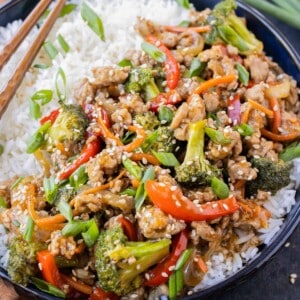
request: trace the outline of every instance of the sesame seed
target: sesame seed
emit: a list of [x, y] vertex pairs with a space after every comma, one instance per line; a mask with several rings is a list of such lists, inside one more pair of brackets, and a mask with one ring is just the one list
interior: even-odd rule
[[161, 276], [167, 278], [168, 276], [169, 275], [165, 272], [163, 272], [162, 271]]
[[176, 206], [180, 207], [181, 205], [181, 203], [177, 200], [175, 203]]
[[290, 273], [290, 278], [297, 278], [297, 274], [296, 273], [292, 273], [291, 275]]
[[288, 248], [290, 246], [290, 242], [287, 242], [284, 246], [284, 247]]
[[173, 191], [177, 190], [177, 186], [173, 185], [175, 186], [171, 186], [170, 189], [172, 191]]
[[227, 204], [224, 203], [222, 204], [225, 210], [229, 210], [229, 208]]

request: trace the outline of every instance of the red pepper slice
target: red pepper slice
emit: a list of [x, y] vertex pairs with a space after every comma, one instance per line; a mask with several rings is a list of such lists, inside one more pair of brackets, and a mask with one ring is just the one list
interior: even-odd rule
[[158, 47], [161, 51], [165, 53], [166, 57], [166, 61], [164, 63], [164, 71], [166, 75], [167, 85], [170, 89], [174, 89], [178, 86], [177, 85], [180, 78], [180, 71], [178, 63], [175, 58], [171, 51], [158, 39], [155, 36], [149, 35], [146, 39], [148, 42]]
[[79, 156], [69, 165], [59, 174], [59, 179], [62, 180], [68, 179], [71, 174], [75, 171], [83, 164], [89, 161], [89, 159], [95, 156], [100, 150], [100, 146], [101, 146], [100, 142], [98, 138], [96, 138], [92, 140], [92, 141], [85, 144]]
[[157, 112], [160, 106], [163, 105], [175, 105], [181, 102], [182, 100], [182, 99], [179, 93], [175, 90], [170, 90], [170, 91], [166, 93], [162, 93], [157, 96], [154, 100], [155, 101], [151, 101], [150, 106], [150, 110], [153, 112]]
[[48, 121], [51, 121], [51, 124], [53, 124], [57, 118], [59, 114], [59, 108], [58, 108], [54, 110], [49, 114], [45, 116], [40, 119], [40, 124], [42, 125]]
[[188, 222], [195, 221], [211, 220], [227, 215], [231, 214], [240, 208], [236, 201], [235, 197], [232, 197], [216, 201], [210, 202], [197, 206], [193, 202], [183, 195], [181, 189], [178, 187], [175, 189], [163, 183], [160, 183], [149, 179], [146, 183], [146, 190], [151, 201], [164, 212], [171, 215], [175, 218], [183, 220]]
[[116, 295], [116, 294], [112, 292], [108, 292], [98, 287], [94, 289], [92, 294], [90, 295], [89, 300], [116, 300], [120, 299], [120, 297]]
[[187, 228], [175, 236], [172, 242], [172, 252], [162, 261], [158, 264], [151, 270], [147, 272], [149, 277], [144, 282], [144, 286], [157, 286], [166, 283], [174, 268], [178, 259], [186, 248], [188, 243], [188, 233]]
[[233, 99], [228, 99], [227, 104], [227, 111], [229, 118], [230, 118], [233, 125], [239, 125], [241, 122], [241, 110], [240, 95], [237, 93], [235, 93], [232, 98]]
[[37, 252], [37, 258], [38, 262], [40, 265], [42, 275], [45, 281], [46, 281], [55, 286], [59, 288], [61, 288], [63, 281], [61, 277], [57, 266], [54, 257], [49, 250], [43, 250]]
[[138, 239], [137, 232], [132, 222], [126, 218], [122, 216], [121, 216], [117, 218], [118, 221], [121, 225], [126, 236], [128, 237], [129, 241], [137, 241]]

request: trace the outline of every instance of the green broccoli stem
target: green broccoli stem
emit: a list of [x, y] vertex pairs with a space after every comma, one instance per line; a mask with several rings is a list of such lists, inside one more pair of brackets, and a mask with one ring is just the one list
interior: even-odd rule
[[144, 256], [152, 255], [152, 254], [160, 251], [166, 248], [168, 248], [171, 243], [172, 242], [168, 239], [164, 239], [157, 242], [153, 242], [149, 241], [145, 242], [135, 242], [127, 243], [123, 246], [117, 247], [109, 253], [109, 257], [114, 260], [118, 261], [119, 260], [128, 258], [132, 256], [136, 258], [141, 258]]
[[204, 149], [204, 138], [205, 134], [206, 120], [202, 120], [197, 122], [189, 124], [189, 137], [188, 141], [187, 148], [183, 164], [188, 164], [196, 160], [200, 160], [201, 163], [205, 160]]
[[121, 270], [119, 274], [120, 276], [120, 281], [121, 283], [125, 283], [129, 282], [133, 280], [140, 274], [144, 272], [152, 266], [156, 264], [169, 254], [169, 245], [170, 244], [166, 245], [158, 251], [149, 254], [142, 257], [138, 259], [134, 263], [129, 265], [126, 269]]

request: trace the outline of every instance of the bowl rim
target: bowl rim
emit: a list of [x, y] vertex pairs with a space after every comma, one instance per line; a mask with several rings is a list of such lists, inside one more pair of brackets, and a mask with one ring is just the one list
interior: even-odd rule
[[[242, 282], [248, 276], [252, 274], [271, 259], [286, 242], [300, 222], [300, 191], [298, 188], [295, 198], [296, 198], [296, 202], [289, 213], [285, 216], [285, 220], [278, 231], [273, 237], [268, 245], [263, 245], [263, 249], [257, 254], [238, 271], [220, 282], [201, 290], [195, 292], [191, 295], [182, 296], [182, 299], [189, 300], [196, 300], [210, 296], [219, 292], [234, 288]], [[238, 8], [248, 13], [271, 32], [288, 53], [300, 74], [300, 56], [296, 50], [290, 42], [272, 22], [260, 12], [256, 9], [238, 0], [237, 1]], [[7, 280], [20, 290], [23, 290], [42, 299], [54, 300], [58, 298], [42, 291], [31, 285], [27, 287], [12, 282], [5, 269], [0, 266], [0, 277]], [[1, 14], [25, 0], [11, 0], [0, 6], [0, 14]], [[199, 0], [191, 0], [192, 4]]]

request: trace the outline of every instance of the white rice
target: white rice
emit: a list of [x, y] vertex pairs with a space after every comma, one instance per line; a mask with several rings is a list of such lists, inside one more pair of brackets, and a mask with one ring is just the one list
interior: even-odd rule
[[[136, 21], [136, 16], [141, 16], [162, 24], [177, 24], [181, 21], [187, 19], [187, 11], [180, 8], [175, 1], [167, 0], [143, 1], [129, 0], [125, 1], [121, 0], [108, 1], [104, 0], [99, 1], [88, 1], [88, 3], [102, 19], [105, 31], [106, 41], [102, 42], [83, 21], [79, 11], [58, 20], [48, 38], [60, 50], [60, 54], [52, 61], [52, 66], [46, 70], [30, 69], [0, 122], [0, 144], [4, 145], [4, 152], [0, 157], [0, 166], [1, 174], [0, 181], [10, 178], [16, 175], [21, 176], [39, 174], [40, 170], [33, 156], [26, 154], [26, 142], [38, 126], [38, 123], [30, 118], [28, 100], [35, 91], [42, 89], [50, 89], [55, 91], [54, 79], [59, 67], [63, 69], [67, 77], [68, 99], [72, 102], [72, 91], [78, 82], [85, 76], [90, 77], [92, 67], [117, 64], [122, 58], [128, 49], [139, 49], [142, 39], [135, 31], [133, 27]], [[269, 228], [259, 230], [261, 240], [266, 244], [270, 243], [284, 221], [284, 217], [295, 203], [295, 190], [300, 184], [300, 159], [295, 161], [291, 177], [294, 183], [280, 191], [264, 205], [273, 214], [269, 222]], [[233, 257], [225, 258], [221, 252], [212, 256], [211, 260], [207, 262], [208, 271], [203, 280], [195, 289], [202, 289], [221, 281], [235, 273], [243, 267], [245, 263], [258, 256], [258, 248], [254, 247], [243, 253], [235, 253]], [[37, 32], [37, 28], [35, 28], [21, 46], [19, 50], [12, 58], [9, 63], [0, 73], [0, 83], [5, 83], [13, 71], [18, 62], [28, 48], [31, 41]], [[14, 35], [21, 24], [21, 21], [15, 21], [4, 28], [0, 28], [0, 50]], [[6, 268], [8, 257], [8, 252], [6, 248], [6, 235], [4, 226], [0, 224], [0, 264]], [[71, 47], [70, 53], [63, 54], [56, 39], [58, 34], [62, 35]], [[34, 63], [42, 63], [49, 62], [45, 51], [41, 50]], [[254, 236], [239, 231], [239, 244], [243, 244]], [[55, 100], [43, 108], [44, 113], [57, 106], [57, 101]]]

